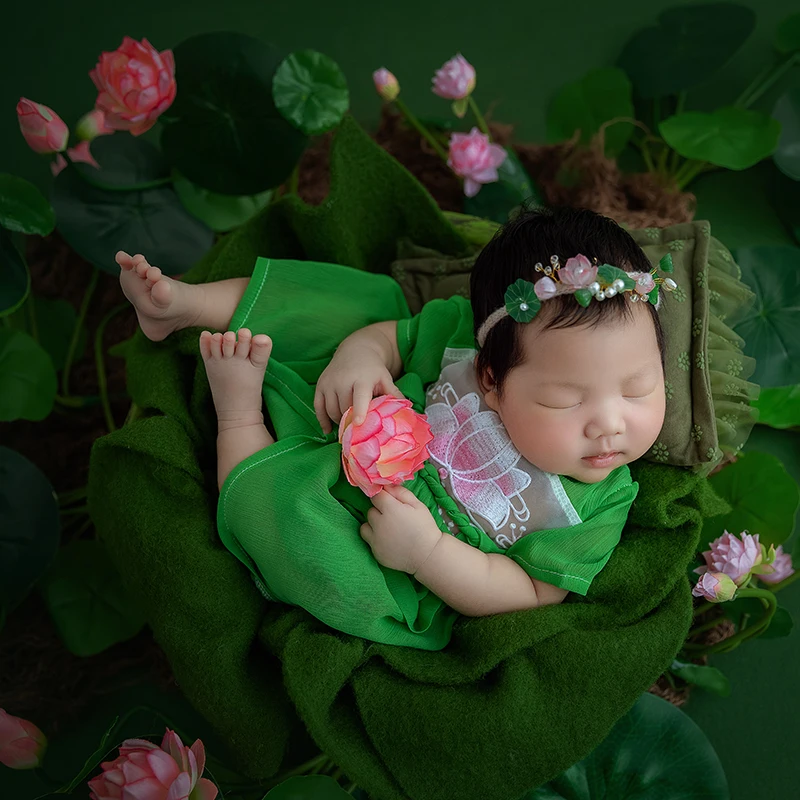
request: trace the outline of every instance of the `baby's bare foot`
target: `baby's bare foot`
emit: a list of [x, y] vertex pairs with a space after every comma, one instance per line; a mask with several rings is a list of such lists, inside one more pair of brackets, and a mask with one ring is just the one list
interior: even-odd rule
[[253, 337], [249, 328], [240, 328], [237, 336], [233, 331], [211, 334], [208, 330], [201, 333], [199, 343], [221, 428], [262, 422], [262, 392], [264, 376], [272, 348], [272, 340], [262, 333]]
[[202, 310], [203, 296], [203, 286], [182, 283], [163, 275], [158, 267], [152, 267], [142, 255], [131, 256], [123, 251], [119, 251], [115, 259], [121, 268], [120, 281], [123, 292], [135, 308], [142, 332], [152, 341], [161, 341], [173, 332], [194, 325]]

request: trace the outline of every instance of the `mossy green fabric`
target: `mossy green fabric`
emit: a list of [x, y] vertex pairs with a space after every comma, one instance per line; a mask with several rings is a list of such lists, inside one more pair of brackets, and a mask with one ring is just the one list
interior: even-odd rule
[[[493, 617], [457, 620], [447, 649], [433, 652], [373, 643], [332, 630], [301, 609], [264, 600], [244, 567], [220, 543], [214, 526], [217, 501], [214, 411], [194, 328], [152, 344], [139, 333], [117, 351], [126, 357], [130, 392], [142, 413], [121, 429], [97, 441], [92, 451], [89, 481], [89, 511], [128, 589], [145, 613], [184, 693], [228, 742], [241, 768], [254, 777], [272, 776], [304, 756], [291, 748], [305, 730], [375, 800], [510, 800], [557, 775], [590, 752], [671, 662], [689, 629], [692, 607], [687, 567], [696, 550], [703, 516], [723, 512], [705, 480], [690, 472], [666, 465], [636, 464], [632, 471], [641, 488], [621, 542], [585, 597], [559, 605]], [[225, 239], [186, 278], [194, 283], [250, 274], [257, 255], [349, 262], [372, 271], [386, 271], [401, 235], [456, 258], [465, 255], [463, 244], [413, 178], [348, 121], [337, 136], [332, 158], [333, 184], [329, 201], [314, 210], [291, 198], [277, 203]]]

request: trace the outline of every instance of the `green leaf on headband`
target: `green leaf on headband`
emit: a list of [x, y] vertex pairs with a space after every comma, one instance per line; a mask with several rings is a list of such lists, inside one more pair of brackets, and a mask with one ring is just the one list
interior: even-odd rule
[[625, 290], [632, 290], [635, 286], [635, 281], [631, 278], [627, 272], [615, 266], [608, 264], [604, 264], [598, 268], [597, 277], [603, 284], [610, 285], [615, 280], [619, 279], [623, 281]]
[[581, 306], [586, 307], [589, 305], [593, 296], [588, 288], [583, 288], [575, 291], [574, 296], [577, 301]]
[[515, 283], [508, 287], [504, 297], [506, 309], [511, 317], [517, 322], [526, 323], [534, 319], [540, 309], [541, 303], [535, 292], [533, 283], [519, 278]]
[[648, 298], [651, 304], [657, 305], [658, 301], [658, 293], [659, 291], [657, 286], [648, 294]]
[[667, 253], [660, 259], [659, 264], [659, 269], [664, 272], [669, 273], [674, 273], [674, 267], [671, 253]]

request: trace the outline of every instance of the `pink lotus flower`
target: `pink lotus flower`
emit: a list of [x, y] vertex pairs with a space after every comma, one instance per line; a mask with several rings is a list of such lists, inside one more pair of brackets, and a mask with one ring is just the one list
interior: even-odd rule
[[696, 568], [694, 572], [700, 575], [710, 572], [721, 572], [730, 577], [738, 586], [742, 586], [748, 579], [753, 568], [761, 563], [763, 559], [763, 554], [758, 535], [751, 535], [746, 532], [740, 533], [741, 539], [725, 531], [723, 535], [711, 542], [709, 550], [702, 553], [707, 565]]
[[9, 768], [22, 770], [39, 767], [47, 745], [47, 739], [40, 729], [35, 725], [27, 720], [10, 715], [0, 708], [0, 762]]
[[564, 265], [559, 269], [558, 273], [561, 283], [576, 289], [586, 287], [596, 280], [597, 272], [597, 267], [593, 265], [587, 257], [581, 254], [568, 259]]
[[550, 277], [544, 276], [534, 283], [534, 290], [537, 297], [541, 300], [549, 299], [556, 295], [557, 291], [557, 285]]
[[692, 594], [698, 597], [702, 597], [711, 602], [725, 602], [731, 600], [735, 595], [737, 586], [729, 576], [723, 573], [715, 572], [706, 572], [699, 578], [697, 583], [692, 590]]
[[[87, 163], [99, 169], [99, 165], [92, 155], [90, 149], [90, 142], [85, 140], [81, 142], [73, 148], [68, 148], [67, 153], [72, 162]], [[58, 154], [56, 158], [50, 165], [53, 176], [57, 176], [67, 165], [67, 162], [63, 155]]]
[[791, 554], [784, 552], [781, 544], [775, 549], [775, 558], [772, 564], [773, 572], [769, 574], [762, 574], [758, 575], [759, 579], [768, 583], [775, 584], [784, 580], [793, 574], [795, 570], [792, 566], [792, 559]]
[[119, 749], [120, 755], [112, 762], [102, 762], [103, 773], [89, 781], [90, 800], [214, 800], [218, 793], [217, 787], [209, 780], [201, 777], [205, 764], [204, 746], [199, 739], [189, 748], [185, 746], [177, 734], [167, 728], [160, 748], [148, 741], [139, 739], [125, 740]]
[[655, 287], [655, 281], [652, 274], [648, 272], [638, 272], [629, 274], [635, 281], [635, 291], [640, 295], [648, 295]]
[[375, 398], [370, 402], [365, 420], [361, 425], [353, 424], [353, 407], [346, 411], [341, 420], [339, 430], [344, 472], [349, 483], [362, 489], [368, 497], [373, 497], [385, 486], [400, 484], [411, 479], [429, 457], [427, 445], [433, 438], [426, 417], [414, 411], [410, 400], [384, 395]]
[[105, 113], [101, 110], [96, 108], [83, 116], [79, 121], [76, 127], [76, 134], [80, 139], [90, 141], [98, 136], [106, 135], [114, 133], [114, 129], [107, 125]]
[[21, 132], [31, 149], [40, 154], [48, 154], [62, 151], [66, 148], [69, 137], [69, 129], [62, 119], [49, 107], [21, 97], [16, 107], [16, 111]]
[[475, 196], [483, 184], [494, 182], [498, 180], [497, 168], [505, 161], [507, 154], [503, 148], [489, 142], [489, 138], [474, 126], [469, 134], [455, 133], [451, 134], [448, 165], [456, 174], [464, 179], [464, 192], [467, 197]]
[[381, 68], [373, 73], [373, 79], [376, 90], [380, 97], [386, 102], [391, 102], [395, 100], [399, 94], [400, 90], [399, 84], [396, 77], [387, 68]]
[[154, 125], [157, 118], [172, 104], [176, 95], [175, 68], [172, 50], [166, 50], [160, 53], [145, 39], [140, 43], [125, 35], [120, 47], [114, 52], [103, 52], [97, 65], [89, 74], [99, 93], [95, 106], [105, 113], [107, 125], [115, 130], [128, 130], [132, 135], [137, 136], [147, 131]]
[[435, 73], [432, 90], [434, 94], [446, 99], [458, 100], [469, 97], [476, 85], [476, 73], [474, 68], [460, 53], [448, 61]]

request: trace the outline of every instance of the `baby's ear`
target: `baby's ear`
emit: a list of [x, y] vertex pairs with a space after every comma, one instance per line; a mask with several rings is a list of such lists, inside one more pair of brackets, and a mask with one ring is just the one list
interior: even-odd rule
[[487, 367], [485, 369], [481, 369], [477, 355], [475, 361], [475, 371], [478, 385], [484, 397], [484, 401], [491, 410], [497, 411], [499, 406], [499, 399], [495, 380], [491, 368]]

